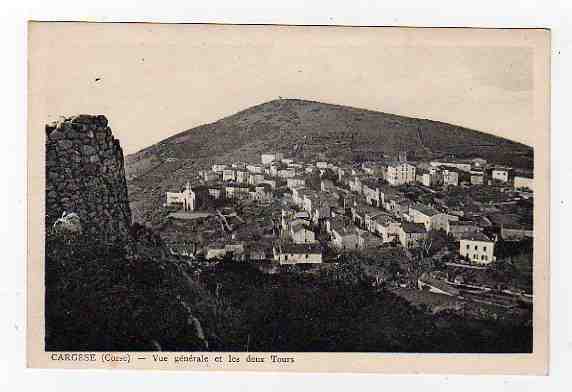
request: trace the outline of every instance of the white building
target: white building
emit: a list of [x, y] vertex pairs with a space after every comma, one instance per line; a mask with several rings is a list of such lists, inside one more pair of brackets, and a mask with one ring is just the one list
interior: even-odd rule
[[276, 176], [282, 178], [292, 178], [296, 176], [296, 172], [294, 168], [288, 168], [286, 169], [281, 169], [277, 171]]
[[261, 161], [263, 165], [266, 165], [271, 163], [275, 161], [280, 161], [284, 158], [284, 154], [280, 153], [264, 153], [266, 154], [261, 154]]
[[432, 161], [431, 160], [430, 165], [436, 167], [453, 167], [465, 172], [471, 172], [472, 162], [452, 160], [444, 160], [442, 161]]
[[221, 173], [223, 170], [227, 168], [227, 165], [225, 164], [214, 164], [212, 167], [212, 171], [217, 173]]
[[494, 168], [491, 173], [491, 176], [493, 180], [495, 180], [503, 182], [508, 182], [510, 173], [509, 169], [501, 168]]
[[532, 178], [521, 176], [515, 176], [514, 179], [514, 187], [515, 189], [519, 189], [526, 188], [532, 190], [530, 191], [534, 191], [534, 179]]
[[191, 211], [195, 210], [196, 204], [196, 193], [192, 189], [189, 183], [187, 183], [184, 190], [181, 192], [166, 192], [166, 205], [173, 207], [179, 207], [186, 211]]
[[415, 166], [406, 162], [395, 162], [388, 164], [387, 169], [386, 179], [388, 183], [394, 186], [411, 183], [414, 183], [416, 178], [416, 170]]
[[444, 169], [442, 175], [443, 173], [443, 185], [458, 186], [459, 184], [459, 176], [458, 172], [452, 170]]
[[317, 242], [312, 244], [278, 244], [273, 249], [274, 259], [283, 265], [290, 264], [315, 264], [322, 263], [322, 258], [321, 247]]
[[231, 169], [224, 169], [223, 172], [223, 181], [236, 181], [235, 170]]
[[413, 223], [420, 223], [424, 225], [427, 230], [446, 230], [449, 221], [454, 220], [458, 220], [458, 217], [442, 213], [428, 206], [421, 204], [417, 204], [409, 207], [409, 217]]
[[246, 170], [251, 173], [258, 174], [263, 174], [264, 172], [264, 167], [262, 166], [249, 164], [249, 165], [246, 166]]
[[248, 183], [249, 174], [247, 171], [243, 170], [237, 170], [236, 173], [236, 181], [239, 183]]
[[483, 264], [488, 264], [494, 261], [494, 241], [490, 239], [481, 232], [475, 232], [463, 236], [460, 241], [459, 250], [460, 255], [467, 258], [474, 263]]
[[306, 183], [305, 179], [301, 177], [294, 177], [292, 178], [288, 178], [287, 181], [287, 187], [292, 190], [295, 188], [301, 187], [305, 187]]
[[401, 223], [386, 215], [380, 215], [373, 218], [375, 226], [375, 232], [381, 235], [383, 242], [390, 242], [399, 237], [399, 233], [401, 225]]
[[248, 184], [252, 185], [256, 185], [262, 183], [265, 179], [264, 174], [253, 173], [249, 175], [248, 180]]

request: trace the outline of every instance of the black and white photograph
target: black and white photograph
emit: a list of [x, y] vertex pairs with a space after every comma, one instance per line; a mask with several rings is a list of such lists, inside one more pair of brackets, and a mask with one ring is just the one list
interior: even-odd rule
[[547, 198], [546, 161], [542, 158], [549, 138], [537, 109], [543, 87], [536, 78], [539, 52], [529, 42], [548, 42], [543, 30], [411, 29], [331, 27], [59, 23], [30, 23], [31, 104], [36, 106], [29, 136], [41, 145], [43, 165], [42, 220], [43, 348], [44, 352], [138, 352], [150, 362], [157, 352], [179, 353], [180, 362], [206, 362], [204, 353], [243, 354], [241, 361], [288, 365], [301, 353], [458, 354], [534, 354], [538, 322], [546, 319], [545, 303], [538, 310], [538, 264], [546, 265], [547, 222], [542, 210]]

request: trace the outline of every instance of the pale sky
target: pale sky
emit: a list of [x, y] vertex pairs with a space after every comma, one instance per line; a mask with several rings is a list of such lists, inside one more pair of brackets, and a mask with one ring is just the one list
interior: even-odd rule
[[448, 122], [495, 134], [533, 145], [535, 136], [534, 109], [534, 47], [545, 38], [542, 31], [504, 30], [281, 27], [196, 25], [33, 23], [30, 27], [30, 111], [42, 132], [41, 124], [65, 116], [81, 113], [106, 115], [115, 136], [119, 138], [126, 154], [132, 153], [174, 134], [201, 124], [212, 122], [241, 110], [279, 97], [307, 99]]

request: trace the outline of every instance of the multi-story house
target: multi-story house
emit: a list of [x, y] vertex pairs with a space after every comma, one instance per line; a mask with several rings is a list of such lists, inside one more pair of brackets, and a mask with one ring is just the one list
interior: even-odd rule
[[306, 180], [302, 177], [293, 177], [287, 179], [287, 187], [292, 190], [295, 188], [304, 187], [305, 187], [306, 183]]
[[399, 234], [401, 223], [397, 221], [391, 217], [386, 215], [379, 215], [374, 218], [375, 226], [375, 232], [379, 234], [382, 238], [382, 242], [390, 242], [394, 240], [399, 238]]
[[493, 168], [491, 172], [491, 178], [494, 180], [502, 182], [508, 182], [509, 180], [510, 173], [510, 169], [506, 168]]
[[214, 164], [212, 167], [212, 171], [218, 173], [222, 173], [223, 170], [227, 168], [227, 165], [225, 164]]
[[409, 207], [409, 215], [412, 222], [417, 223], [421, 223], [425, 225], [426, 230], [446, 230], [448, 225], [449, 221], [454, 221], [458, 220], [458, 217], [444, 213], [438, 211], [431, 207], [421, 204], [417, 204]]
[[475, 263], [482, 264], [488, 264], [494, 261], [494, 241], [488, 238], [487, 236], [480, 232], [476, 232], [467, 234], [460, 238], [459, 251], [460, 255]]
[[230, 169], [224, 169], [222, 173], [223, 179], [223, 181], [234, 181], [236, 180], [235, 171], [236, 170]]
[[[166, 206], [172, 206], [181, 208], [186, 211], [194, 211], [196, 207], [197, 197], [197, 191], [193, 190], [190, 184], [191, 183], [187, 183], [184, 189], [180, 192], [166, 192]], [[197, 187], [197, 189], [201, 187]]]
[[448, 169], [444, 169], [442, 173], [443, 175], [443, 185], [448, 186], [458, 186], [459, 184], [459, 173], [456, 171]]
[[522, 188], [528, 189], [532, 191], [534, 191], [534, 179], [531, 177], [520, 176], [516, 176], [515, 175], [513, 184], [515, 189], [524, 189]]
[[404, 162], [392, 162], [387, 165], [386, 179], [388, 183], [394, 186], [412, 183], [414, 183], [416, 179], [416, 167], [410, 163]]
[[248, 183], [249, 175], [248, 171], [244, 170], [236, 170], [236, 181], [239, 183]]
[[284, 158], [284, 154], [280, 153], [264, 153], [266, 154], [261, 154], [261, 161], [263, 165], [266, 165], [276, 161], [280, 161]]
[[421, 245], [421, 242], [427, 238], [427, 232], [423, 224], [406, 222], [401, 225], [399, 232], [399, 240], [402, 246], [408, 249], [417, 247]]

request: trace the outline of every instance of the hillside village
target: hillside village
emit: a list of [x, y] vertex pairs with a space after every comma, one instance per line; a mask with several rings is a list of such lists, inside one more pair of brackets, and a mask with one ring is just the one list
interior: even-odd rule
[[375, 160], [349, 162], [322, 154], [297, 158], [278, 152], [262, 153], [257, 162], [221, 161], [196, 171], [179, 189], [173, 189], [165, 194], [163, 207], [168, 213], [161, 232], [172, 253], [206, 265], [231, 260], [237, 264], [248, 263], [270, 274], [287, 268], [309, 273], [335, 270], [339, 264], [352, 260], [371, 276], [373, 284], [394, 289], [411, 297], [411, 289], [505, 307], [532, 302], [532, 226], [534, 182], [530, 171], [499, 165], [481, 158], [459, 159], [451, 156], [429, 159], [417, 159], [412, 152], [401, 151], [393, 156], [383, 156]]
[[[55, 350], [121, 350], [308, 352], [532, 352], [532, 220], [534, 185], [528, 171], [520, 166], [506, 167], [488, 156], [455, 158], [451, 153], [406, 149], [365, 154], [351, 146], [345, 155], [330, 147], [339, 140], [303, 138], [282, 148], [263, 145], [248, 154], [211, 154], [218, 141], [204, 146], [203, 157], [188, 152], [199, 151], [162, 142], [142, 157], [165, 161], [129, 180], [119, 139], [114, 138], [105, 116], [78, 115], [46, 126], [46, 347]], [[143, 212], [154, 219], [143, 221], [134, 218], [133, 211]], [[183, 147], [203, 141], [190, 138]], [[499, 140], [499, 146], [510, 151], [509, 144]]]

